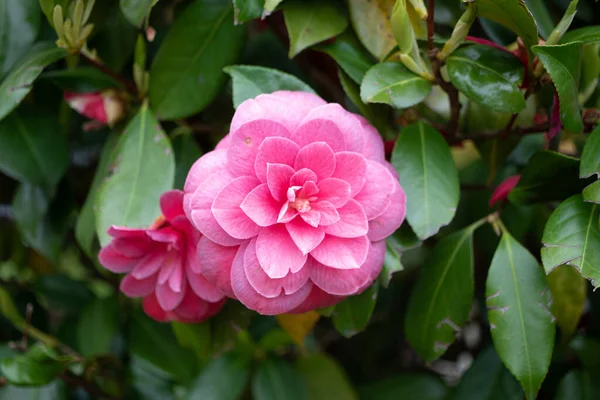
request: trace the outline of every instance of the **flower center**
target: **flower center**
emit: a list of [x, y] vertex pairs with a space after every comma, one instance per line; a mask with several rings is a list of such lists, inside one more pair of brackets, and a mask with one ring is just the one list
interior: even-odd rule
[[290, 207], [294, 208], [295, 209], [300, 213], [304, 213], [305, 212], [310, 211], [311, 207], [310, 205], [310, 201], [306, 199], [296, 199], [296, 200], [290, 203]]
[[288, 189], [287, 194], [288, 203], [289, 207], [296, 210], [300, 213], [305, 213], [311, 210], [311, 201], [315, 201], [317, 198], [309, 191], [305, 190], [305, 188], [300, 186], [293, 186]]

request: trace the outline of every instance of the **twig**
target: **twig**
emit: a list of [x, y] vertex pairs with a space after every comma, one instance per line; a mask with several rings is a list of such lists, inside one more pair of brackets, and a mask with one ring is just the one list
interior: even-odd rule
[[428, 16], [427, 20], [428, 32], [428, 50], [430, 59], [435, 56], [436, 48], [434, 42], [434, 20], [435, 0], [428, 0]]
[[[502, 137], [506, 137], [508, 136], [518, 117], [519, 113], [516, 113], [511, 116], [511, 118], [503, 130]], [[526, 102], [528, 98], [531, 94], [533, 90], [533, 85], [530, 85], [527, 89], [524, 96]]]
[[133, 95], [137, 96], [138, 92], [137, 88], [133, 82], [125, 78], [116, 72], [112, 70], [103, 64], [91, 58], [82, 52], [80, 52], [80, 57], [85, 61], [95, 68], [101, 71], [107, 75], [111, 77], [118, 82], [128, 91]]
[[117, 400], [117, 398], [105, 392], [104, 390], [94, 383], [81, 378], [80, 376], [75, 375], [69, 371], [65, 371], [60, 377], [66, 384], [72, 387], [80, 387], [86, 391], [86, 392], [94, 397], [101, 399]]

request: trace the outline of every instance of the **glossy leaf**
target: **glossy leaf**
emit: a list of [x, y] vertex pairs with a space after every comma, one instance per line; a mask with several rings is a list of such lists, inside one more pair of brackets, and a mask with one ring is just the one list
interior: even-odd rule
[[407, 195], [407, 219], [414, 231], [420, 239], [425, 239], [436, 234], [442, 226], [447, 225], [454, 216], [460, 195], [458, 173], [454, 164], [448, 144], [438, 132], [430, 126], [421, 122], [405, 127], [397, 140], [392, 155], [392, 163], [398, 174], [403, 187]]
[[111, 166], [112, 174], [98, 191], [96, 206], [96, 230], [102, 246], [106, 245], [110, 239], [106, 232], [111, 225], [134, 227], [149, 226], [160, 215], [159, 198], [166, 191], [172, 188], [174, 176], [174, 158], [171, 146], [160, 126], [146, 106], [143, 106], [137, 115], [130, 121], [121, 137], [116, 153], [115, 163]]
[[[598, 126], [590, 135], [585, 145], [582, 153], [579, 174], [579, 178], [587, 178], [596, 175], [596, 178], [600, 178], [600, 126]], [[600, 203], [600, 188], [597, 180], [595, 183], [587, 187], [583, 192], [584, 200], [593, 202]]]
[[234, 14], [234, 23], [237, 24], [244, 23], [257, 18], [261, 17], [262, 13], [263, 13], [265, 1], [263, 0], [233, 0]]
[[0, 0], [0, 43], [0, 80], [29, 48], [34, 42], [38, 34], [41, 18], [41, 12], [39, 4], [37, 0]]
[[580, 65], [582, 57], [582, 44], [578, 42], [563, 45], [547, 46], [534, 46], [533, 50], [543, 64], [552, 79], [560, 100], [560, 117], [565, 129], [573, 133], [581, 133], [584, 128], [581, 115], [581, 110], [578, 101], [578, 88], [580, 76]]
[[523, 66], [519, 59], [508, 53], [490, 46], [478, 45], [473, 45], [458, 49], [447, 58], [447, 70], [451, 81], [465, 96], [486, 106], [496, 111], [512, 113], [517, 113], [523, 110], [526, 105], [524, 97], [519, 87], [523, 77]]
[[149, 16], [151, 8], [159, 1], [157, 0], [120, 0], [120, 7], [123, 14], [128, 20], [129, 22], [137, 27], [140, 27], [147, 16]]
[[424, 361], [429, 362], [439, 358], [455, 340], [457, 334], [464, 326], [468, 318], [472, 305], [474, 293], [473, 250], [473, 237], [474, 227], [469, 227], [442, 239], [435, 247], [421, 270], [418, 280], [412, 290], [405, 319], [405, 335], [408, 342]]
[[315, 44], [335, 36], [341, 33], [346, 29], [348, 22], [345, 16], [335, 3], [325, 0], [315, 2], [291, 2], [284, 5], [284, 17], [290, 39], [289, 57], [292, 58], [305, 49]]
[[561, 379], [556, 390], [555, 400], [592, 400], [600, 397], [600, 386], [597, 380], [597, 371], [571, 370]]
[[519, 384], [502, 363], [493, 347], [490, 346], [479, 354], [474, 362], [461, 379], [452, 397], [452, 400], [519, 400], [523, 399], [523, 391]]
[[276, 316], [278, 323], [283, 329], [298, 346], [303, 347], [306, 337], [312, 330], [321, 316], [315, 311], [310, 311], [302, 314], [281, 314]]
[[525, 0], [526, 5], [534, 17], [535, 20], [538, 27], [539, 33], [542, 38], [545, 39], [549, 36], [554, 28], [554, 22], [551, 14], [549, 8], [544, 0]]
[[259, 365], [252, 379], [252, 398], [255, 400], [278, 400], [282, 399], [291, 400], [307, 400], [310, 398], [307, 386], [302, 378], [294, 370], [289, 364], [281, 359], [267, 359]]
[[196, 0], [181, 12], [165, 38], [154, 60], [150, 73], [149, 95], [152, 108], [160, 119], [175, 119], [189, 116], [202, 110], [215, 98], [225, 81], [222, 68], [235, 62], [243, 43], [244, 29], [233, 25], [233, 8], [231, 1]]
[[547, 277], [549, 286], [553, 297], [554, 315], [562, 334], [564, 340], [568, 339], [574, 334], [583, 311], [584, 305], [587, 299], [587, 283], [577, 270], [569, 265], [563, 265], [554, 269]]
[[202, 372], [194, 382], [189, 393], [185, 398], [191, 400], [200, 399], [223, 400], [236, 400], [241, 398], [249, 380], [250, 370], [250, 360], [234, 354], [226, 354], [215, 359], [204, 368]]
[[430, 374], [421, 374], [407, 373], [388, 378], [375, 383], [370, 384], [359, 389], [360, 400], [395, 400], [399, 399], [406, 400], [441, 400], [445, 398], [448, 392], [447, 387], [443, 384], [439, 378]]
[[22, 108], [12, 113], [0, 122], [0, 170], [4, 173], [19, 181], [41, 186], [48, 190], [57, 184], [69, 166], [69, 151], [66, 139], [57, 119], [52, 115]]
[[390, 18], [396, 0], [349, 0], [350, 18], [355, 31], [359, 39], [366, 49], [378, 59], [383, 59], [396, 45], [396, 43], [391, 29]]
[[588, 26], [573, 30], [568, 32], [561, 38], [560, 43], [563, 44], [574, 42], [583, 42], [584, 44], [595, 43], [600, 42], [600, 26], [596, 25], [597, 26]]
[[317, 50], [324, 52], [333, 58], [342, 70], [356, 83], [360, 85], [366, 73], [373, 64], [370, 55], [365, 52], [361, 44], [351, 34], [343, 34], [330, 43], [323, 44], [316, 47]]
[[35, 345], [26, 352], [28, 353], [16, 355], [12, 358], [6, 358], [1, 361], [0, 367], [4, 376], [10, 383], [25, 386], [36, 386], [45, 385], [51, 382], [54, 378], [64, 367], [63, 363], [53, 359], [56, 355], [54, 351], [41, 345]]
[[40, 42], [30, 48], [30, 49], [24, 56], [19, 59], [10, 72], [0, 84], [0, 95], [3, 99], [0, 103], [0, 120], [2, 120], [20, 103], [31, 90], [32, 84], [46, 66], [66, 56], [66, 51], [56, 47], [55, 43], [45, 42]]
[[324, 354], [316, 354], [300, 358], [296, 364], [296, 369], [307, 385], [311, 400], [357, 400], [358, 398], [345, 373], [341, 366], [332, 358]]
[[235, 109], [244, 101], [255, 97], [261, 94], [266, 94], [281, 90], [302, 91], [315, 94], [314, 90], [309, 86], [294, 76], [280, 71], [264, 67], [240, 65], [225, 67], [224, 71], [232, 77], [233, 83], [233, 101]]
[[374, 66], [366, 73], [361, 85], [361, 99], [367, 103], [381, 103], [388, 104], [396, 108], [406, 108], [414, 105], [424, 100], [430, 92], [432, 87], [432, 83], [410, 71], [400, 63], [394, 62], [385, 62]]
[[87, 356], [91, 356], [109, 353], [111, 343], [119, 328], [118, 313], [118, 305], [114, 298], [108, 298], [106, 299], [96, 299], [87, 306], [82, 313], [77, 328], [78, 348], [82, 355]]
[[578, 160], [572, 157], [551, 151], [543, 151], [535, 153], [521, 173], [521, 178], [517, 186], [511, 190], [509, 197], [510, 201], [517, 204], [529, 204], [542, 202], [562, 200], [572, 195], [581, 191], [586, 183], [577, 179], [579, 166]]
[[592, 282], [594, 286], [600, 285], [600, 230], [598, 226], [598, 221], [600, 217], [600, 205], [583, 202], [582, 195], [576, 195], [563, 202], [551, 215], [545, 227], [542, 240], [544, 246], [541, 250], [541, 258], [547, 274], [562, 264], [568, 264], [578, 268], [581, 274]]
[[502, 25], [514, 32], [521, 37], [527, 48], [538, 44], [538, 33], [536, 23], [530, 11], [528, 10], [524, 0], [477, 0], [478, 10], [478, 15], [493, 21]]
[[375, 283], [362, 293], [347, 298], [336, 306], [332, 316], [333, 324], [337, 331], [347, 338], [351, 337], [365, 329], [368, 324], [376, 304], [378, 292], [378, 285]]
[[519, 243], [509, 233], [505, 232], [495, 252], [489, 271], [486, 284], [486, 302], [493, 343], [502, 361], [521, 384], [528, 400], [534, 400], [548, 371], [554, 345], [555, 329], [551, 298], [543, 271], [534, 257]]

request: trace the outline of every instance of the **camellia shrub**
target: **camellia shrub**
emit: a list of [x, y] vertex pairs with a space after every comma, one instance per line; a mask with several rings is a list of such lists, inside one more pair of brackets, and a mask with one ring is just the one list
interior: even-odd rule
[[363, 399], [442, 400], [600, 399], [600, 248], [600, 4], [587, 0], [0, 0], [0, 400], [54, 399], [351, 400]]

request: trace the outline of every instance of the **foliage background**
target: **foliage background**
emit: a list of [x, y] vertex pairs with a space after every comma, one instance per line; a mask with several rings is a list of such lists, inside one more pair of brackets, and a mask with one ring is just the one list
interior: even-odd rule
[[[600, 352], [600, 300], [585, 277], [598, 281], [600, 243], [597, 175], [600, 171], [600, 109], [599, 5], [593, 1], [477, 0], [466, 5], [457, 0], [435, 0], [435, 36], [427, 41], [427, 23], [418, 19], [419, 1], [369, 0], [328, 1], [260, 0], [99, 0], [84, 12], [66, 0], [0, 0], [0, 399], [86, 399], [90, 398], [165, 399], [490, 399], [597, 399]], [[235, 106], [245, 99], [280, 89], [312, 91], [366, 117], [380, 130], [409, 199], [408, 221], [388, 242], [386, 261], [380, 280], [365, 292], [332, 309], [296, 316], [261, 317], [230, 300], [220, 315], [201, 325], [159, 324], [142, 314], [138, 303], [118, 293], [118, 278], [99, 267], [96, 257], [110, 224], [146, 226], [158, 215], [158, 195], [172, 187], [181, 188], [190, 165], [225, 135]], [[124, 118], [94, 130], [64, 100], [64, 92], [105, 92], [116, 88]], [[487, 205], [495, 187], [516, 173], [522, 180], [501, 205]], [[467, 31], [480, 45], [444, 47], [446, 42], [462, 45]], [[135, 139], [146, 143], [143, 154], [125, 144]], [[439, 63], [427, 47], [433, 44], [447, 57]], [[429, 220], [422, 213], [424, 204], [436, 211]], [[537, 35], [556, 46], [537, 46]], [[73, 29], [56, 30], [70, 17]], [[522, 305], [520, 321], [508, 316]], [[65, 9], [61, 19], [53, 9], [57, 3]], [[122, 207], [131, 198], [136, 199], [132, 209]], [[429, 183], [422, 181], [426, 169], [431, 174]]]

